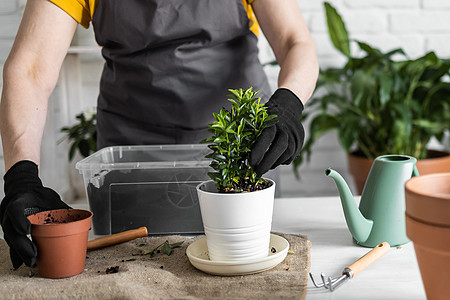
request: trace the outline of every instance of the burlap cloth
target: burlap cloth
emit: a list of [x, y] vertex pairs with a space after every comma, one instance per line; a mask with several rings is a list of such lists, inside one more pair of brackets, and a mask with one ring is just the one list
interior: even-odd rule
[[[289, 253], [283, 262], [271, 270], [251, 275], [226, 277], [210, 275], [196, 269], [190, 263], [185, 253], [187, 246], [197, 239], [179, 236], [142, 238], [122, 244], [88, 252], [84, 272], [76, 276], [63, 279], [46, 279], [39, 276], [36, 268], [21, 267], [17, 270], [13, 270], [9, 257], [9, 248], [4, 240], [0, 239], [0, 299], [62, 299], [66, 298], [89, 299], [249, 299], [304, 299], [306, 292], [307, 276], [310, 266], [310, 254], [311, 243], [303, 236], [278, 234], [289, 240], [290, 248], [295, 254]], [[185, 241], [181, 248], [176, 248], [170, 256], [159, 252], [152, 258], [148, 255], [140, 255], [145, 250], [151, 250], [166, 240], [170, 243]], [[105, 269], [119, 265], [119, 272], [107, 274]]]

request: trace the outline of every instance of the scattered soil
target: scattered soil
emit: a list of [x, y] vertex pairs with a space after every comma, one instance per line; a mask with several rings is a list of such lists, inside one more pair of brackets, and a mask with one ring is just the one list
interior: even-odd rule
[[114, 267], [110, 267], [106, 269], [106, 274], [118, 273], [119, 271], [119, 266], [112, 266]]

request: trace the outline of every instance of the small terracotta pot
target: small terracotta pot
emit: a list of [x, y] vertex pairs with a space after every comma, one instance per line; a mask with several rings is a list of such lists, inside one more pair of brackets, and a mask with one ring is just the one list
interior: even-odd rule
[[408, 180], [405, 185], [406, 211], [413, 218], [423, 222], [438, 226], [450, 226], [450, 173], [435, 173], [437, 174], [432, 174], [415, 177]]
[[[425, 175], [435, 173], [440, 173], [449, 172], [450, 168], [450, 154], [447, 152], [432, 150], [428, 150], [428, 158], [418, 160], [416, 164], [420, 175]], [[362, 194], [366, 179], [368, 175], [374, 160], [359, 156], [352, 153], [348, 155], [348, 168], [353, 177], [357, 193], [360, 195]]]
[[84, 210], [70, 209], [60, 209], [56, 210], [46, 211], [28, 216], [28, 219], [31, 223], [31, 236], [38, 249], [37, 264], [40, 276], [48, 278], [63, 278], [73, 276], [80, 273], [84, 270], [88, 237], [89, 230], [91, 226], [92, 212]]
[[427, 297], [427, 299], [448, 299], [448, 280], [450, 277], [450, 227], [434, 226], [414, 219], [406, 214], [406, 228], [407, 236], [413, 241], [416, 255], [422, 279]]

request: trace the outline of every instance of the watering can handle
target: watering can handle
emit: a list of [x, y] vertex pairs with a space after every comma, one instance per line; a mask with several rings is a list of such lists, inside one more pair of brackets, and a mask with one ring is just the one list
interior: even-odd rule
[[419, 171], [418, 173], [418, 169], [415, 163], [413, 169], [412, 177], [416, 176], [420, 176]]
[[350, 270], [352, 273], [352, 277], [354, 277], [355, 276], [377, 260], [384, 255], [390, 250], [390, 246], [387, 242], [383, 242], [377, 246], [346, 268], [346, 270]]

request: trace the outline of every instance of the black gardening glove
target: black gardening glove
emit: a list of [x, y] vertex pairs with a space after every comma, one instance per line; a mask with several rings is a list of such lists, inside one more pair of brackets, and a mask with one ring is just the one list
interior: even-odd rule
[[30, 233], [31, 225], [26, 216], [34, 213], [54, 209], [71, 208], [63, 202], [58, 194], [53, 190], [49, 188], [43, 187], [42, 183], [38, 176], [38, 166], [34, 163], [30, 161], [20, 161], [10, 168], [4, 177], [4, 183], [5, 197], [1, 203], [0, 208], [0, 221], [3, 231], [5, 240], [10, 248], [10, 257], [15, 270], [23, 264], [31, 267], [35, 265], [36, 261], [37, 251], [36, 247], [26, 235]]
[[287, 165], [291, 163], [299, 154], [304, 142], [304, 129], [300, 121], [300, 118], [304, 107], [299, 98], [291, 91], [285, 88], [279, 88], [272, 96], [266, 105], [269, 115], [273, 114], [277, 115], [278, 122], [274, 125], [265, 129], [258, 138], [253, 147], [250, 154], [250, 163], [254, 168], [255, 172], [260, 175], [266, 173], [269, 169], [273, 169], [281, 164]]

